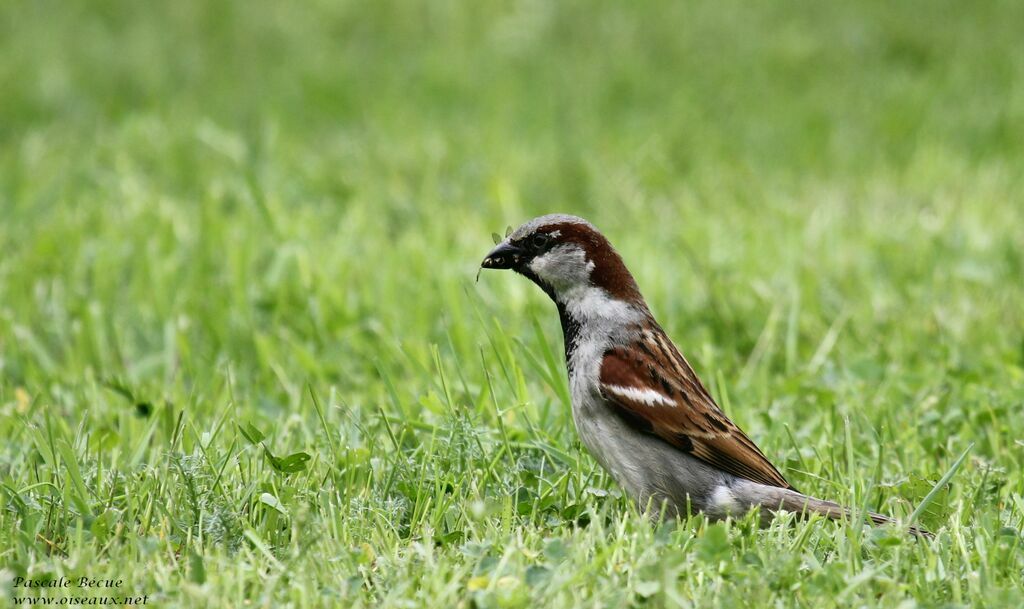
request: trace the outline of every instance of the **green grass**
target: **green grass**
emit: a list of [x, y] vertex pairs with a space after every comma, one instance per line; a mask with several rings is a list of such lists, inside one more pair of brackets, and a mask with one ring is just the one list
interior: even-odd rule
[[[257, 2], [8, 2], [0, 11], [0, 605], [26, 595], [13, 578], [123, 578], [117, 597], [148, 594], [151, 607], [298, 607], [937, 606], [1020, 607], [1024, 602], [1024, 51], [1020, 2], [638, 2]], [[557, 316], [540, 291], [512, 274], [474, 274], [495, 230], [553, 210], [585, 215], [604, 230], [629, 263], [656, 314], [733, 417], [801, 490], [906, 518], [971, 444], [968, 459], [920, 515], [938, 538], [915, 542], [894, 530], [782, 518], [763, 531], [747, 520], [711, 525], [699, 517], [658, 527], [643, 518], [581, 447], [570, 419]], [[111, 594], [75, 589], [43, 596]]]

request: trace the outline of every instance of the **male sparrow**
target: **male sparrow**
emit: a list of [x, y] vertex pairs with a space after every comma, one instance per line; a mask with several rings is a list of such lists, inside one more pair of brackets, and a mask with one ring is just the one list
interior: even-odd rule
[[[715, 520], [759, 508], [763, 523], [777, 510], [820, 514], [832, 520], [850, 516], [850, 510], [838, 504], [802, 494], [792, 487], [748, 436], [726, 417], [682, 354], [653, 317], [634, 280], [618, 253], [594, 226], [579, 217], [555, 214], [535, 218], [508, 235], [485, 258], [480, 266], [489, 269], [511, 269], [536, 283], [556, 304], [562, 326], [574, 421], [583, 445], [643, 509], [672, 518], [694, 509]], [[893, 522], [887, 516], [871, 513], [866, 516], [875, 524]], [[910, 527], [915, 534], [927, 534], [921, 529]]]

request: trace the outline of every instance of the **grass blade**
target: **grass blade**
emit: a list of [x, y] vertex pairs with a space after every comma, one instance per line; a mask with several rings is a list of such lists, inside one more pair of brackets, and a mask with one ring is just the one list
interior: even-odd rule
[[963, 452], [942, 477], [933, 487], [920, 503], [910, 516], [907, 524], [913, 524], [920, 516], [939, 492], [952, 478], [958, 470], [974, 446], [973, 441]]

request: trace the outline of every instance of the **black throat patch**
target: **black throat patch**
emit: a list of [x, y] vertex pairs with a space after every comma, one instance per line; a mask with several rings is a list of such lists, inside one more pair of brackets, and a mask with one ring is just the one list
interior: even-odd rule
[[572, 356], [578, 345], [578, 341], [581, 324], [568, 311], [564, 304], [556, 301], [561, 325], [563, 333], [563, 337], [566, 365], [570, 376], [572, 375], [573, 369], [573, 361]]

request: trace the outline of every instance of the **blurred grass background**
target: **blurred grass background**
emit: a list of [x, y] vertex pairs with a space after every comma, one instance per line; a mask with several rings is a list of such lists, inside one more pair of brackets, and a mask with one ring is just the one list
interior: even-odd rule
[[[1017, 2], [779, 2], [317, 2], [289, 5], [261, 2], [31, 2], [0, 6], [0, 499], [0, 566], [6, 574], [76, 573], [121, 575], [165, 605], [467, 605], [722, 604], [758, 597], [779, 605], [1020, 604], [1024, 370], [1024, 47], [1019, 43], [1024, 6]], [[539, 291], [516, 277], [491, 273], [472, 283], [492, 232], [554, 210], [584, 215], [619, 247], [658, 316], [732, 415], [803, 490], [904, 515], [971, 441], [976, 448], [927, 524], [947, 532], [933, 547], [816, 523], [757, 530], [690, 521], [676, 530], [654, 529], [633, 511], [580, 449], [568, 413], [556, 315]], [[235, 428], [252, 422], [276, 455], [305, 451], [313, 460], [298, 474], [284, 475]]]

